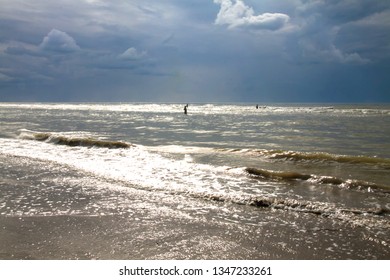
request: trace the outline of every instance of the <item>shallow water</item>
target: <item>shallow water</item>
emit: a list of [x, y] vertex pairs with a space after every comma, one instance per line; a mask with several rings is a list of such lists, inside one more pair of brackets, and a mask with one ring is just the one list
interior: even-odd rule
[[[0, 153], [2, 178], [0, 182], [0, 214], [3, 218], [12, 219], [39, 217], [91, 217], [114, 216], [122, 222], [143, 217], [158, 217], [182, 227], [186, 224], [202, 225], [205, 236], [218, 228], [225, 232], [229, 226], [249, 237], [242, 244], [260, 242], [253, 234], [262, 228], [274, 246], [261, 254], [247, 253], [249, 258], [389, 258], [390, 251], [390, 107], [383, 105], [266, 105], [259, 108], [246, 104], [190, 104], [187, 115], [183, 114], [183, 104], [16, 104], [4, 103], [0, 105]], [[206, 249], [204, 254], [161, 254], [173, 258], [207, 258], [213, 255]], [[313, 244], [310, 252], [300, 252], [295, 246], [309, 241]], [[368, 239], [373, 249], [366, 249], [366, 255], [358, 249]], [[225, 257], [246, 258], [244, 250], [235, 255], [225, 251]], [[348, 247], [344, 244], [351, 234], [355, 238]], [[329, 249], [323, 255], [315, 252], [323, 249], [326, 243]], [[57, 258], [71, 258], [75, 255], [65, 253]], [[279, 253], [274, 253], [279, 243], [284, 245]], [[279, 230], [283, 238], [279, 239], [272, 233]], [[157, 257], [139, 254], [132, 256], [140, 258]], [[159, 234], [164, 238], [161, 221]], [[329, 247], [326, 239], [335, 240]], [[317, 233], [324, 241], [315, 240]], [[95, 251], [95, 257], [102, 258], [101, 254]], [[49, 257], [42, 251], [40, 257]], [[123, 255], [110, 256], [115, 259]]]

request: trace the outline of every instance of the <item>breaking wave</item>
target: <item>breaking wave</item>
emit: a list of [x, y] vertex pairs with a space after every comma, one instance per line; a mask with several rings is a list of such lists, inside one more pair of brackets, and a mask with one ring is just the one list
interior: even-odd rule
[[249, 167], [244, 170], [249, 174], [260, 179], [274, 180], [287, 181], [296, 180], [300, 180], [312, 182], [318, 184], [325, 184], [336, 185], [345, 188], [363, 191], [370, 192], [374, 192], [385, 193], [390, 194], [390, 187], [386, 186], [379, 185], [374, 183], [357, 180], [342, 180], [344, 179], [328, 176], [320, 176], [316, 175], [304, 174], [296, 172], [272, 171], [266, 170]]
[[368, 227], [390, 228], [390, 221], [375, 218], [390, 214], [390, 210], [386, 208], [382, 207], [362, 209], [361, 208], [341, 207], [334, 204], [315, 201], [309, 201], [285, 198], [278, 198], [266, 196], [243, 196], [239, 197], [235, 196], [230, 196], [219, 194], [204, 194], [194, 193], [190, 196], [197, 198], [205, 199], [218, 202], [227, 203], [231, 203], [250, 206], [260, 208], [264, 208], [278, 210], [298, 212], [317, 215], [325, 218], [336, 219], [355, 226]]
[[217, 150], [228, 152], [233, 152], [246, 153], [253, 154], [271, 159], [282, 160], [301, 161], [324, 162], [334, 162], [343, 163], [360, 164], [375, 165], [379, 165], [387, 169], [390, 169], [390, 159], [384, 158], [373, 157], [365, 156], [360, 156], [338, 155], [320, 152], [316, 153], [304, 152], [291, 151], [275, 150], [270, 150], [262, 149], [258, 150], [236, 149], [219, 149]]
[[[153, 192], [163, 192], [167, 194], [178, 195], [224, 203], [229, 203], [273, 210], [300, 212], [337, 220], [357, 226], [384, 228], [390, 228], [388, 205], [369, 206], [363, 205], [357, 208], [337, 203], [313, 201], [308, 198], [285, 197], [283, 192], [279, 194], [273, 190], [259, 190], [257, 184], [253, 184], [253, 179], [247, 180], [248, 176], [268, 182], [275, 181], [291, 181], [296, 180], [309, 182], [315, 185], [329, 184], [348, 189], [354, 189], [365, 192], [373, 192], [386, 195], [390, 194], [390, 188], [372, 183], [353, 180], [345, 180], [338, 178], [291, 172], [272, 171], [263, 169], [223, 166], [217, 167], [210, 165], [194, 163], [185, 159], [170, 159], [155, 153], [150, 153], [141, 146], [125, 150], [101, 149], [97, 152], [84, 149], [69, 149], [65, 147], [59, 147], [53, 152], [49, 145], [37, 145], [32, 141], [19, 146], [20, 141], [4, 139], [5, 145], [1, 148], [8, 154], [15, 156], [26, 156], [26, 151], [36, 148], [36, 152], [27, 156], [38, 159], [50, 161], [73, 167], [108, 180], [123, 183], [137, 189], [147, 190]], [[88, 137], [74, 137], [43, 132], [34, 132], [23, 130], [19, 138], [71, 146], [91, 146], [111, 148], [128, 148], [133, 146], [129, 143], [93, 139]]]
[[325, 153], [310, 153], [287, 151], [268, 151], [266, 152], [262, 151], [258, 151], [258, 153], [263, 154], [269, 154], [270, 158], [277, 159], [284, 159], [302, 161], [300, 160], [313, 161], [332, 161], [342, 163], [350, 163], [373, 164], [379, 164], [386, 165], [390, 168], [390, 160], [388, 159], [372, 157], [362, 156], [356, 156], [336, 155]]
[[65, 145], [73, 147], [78, 146], [90, 147], [109, 148], [129, 148], [135, 145], [128, 143], [120, 141], [115, 141], [95, 139], [90, 137], [76, 137], [72, 136], [58, 135], [53, 133], [45, 132], [34, 132], [26, 130], [22, 130], [19, 136], [20, 139], [33, 140], [56, 144], [61, 145]]

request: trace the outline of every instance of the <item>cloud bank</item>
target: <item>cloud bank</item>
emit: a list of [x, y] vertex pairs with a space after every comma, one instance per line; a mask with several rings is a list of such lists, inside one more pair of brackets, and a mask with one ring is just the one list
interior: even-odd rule
[[5, 100], [96, 101], [173, 101], [177, 102], [242, 101], [296, 102], [305, 101], [390, 101], [390, 80], [388, 76], [390, 69], [390, 1], [376, 0], [280, 0], [164, 0], [125, 1], [93, 0], [60, 0], [56, 1], [36, 0], [33, 5], [27, 0], [0, 0], [0, 102]]

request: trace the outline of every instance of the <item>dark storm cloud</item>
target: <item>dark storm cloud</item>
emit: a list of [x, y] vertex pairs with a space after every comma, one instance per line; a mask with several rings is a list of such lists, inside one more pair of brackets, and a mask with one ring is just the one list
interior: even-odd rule
[[32, 94], [35, 99], [70, 100], [74, 99], [123, 100], [153, 100], [234, 101], [265, 100], [269, 101], [366, 100], [368, 95], [375, 96], [379, 100], [390, 100], [388, 95], [390, 84], [385, 77], [389, 70], [390, 52], [390, 2], [379, 0], [346, 0], [342, 1], [300, 0], [275, 1], [271, 0], [201, 0], [133, 1], [79, 0], [57, 1], [0, 0], [0, 86], [2, 92], [0, 97]]
[[315, 14], [323, 17], [334, 24], [343, 24], [349, 22], [356, 21], [374, 14], [379, 13], [389, 8], [389, 4], [387, 1], [359, 0], [328, 0], [324, 1], [312, 0], [302, 1], [301, 2], [297, 9], [298, 13], [304, 16], [310, 16]]
[[[297, 15], [297, 22], [299, 22], [300, 28], [298, 32], [291, 37], [296, 41], [303, 60], [347, 63], [353, 63], [362, 64], [370, 62], [375, 62], [380, 56], [383, 58], [388, 57], [387, 52], [380, 46], [383, 46], [383, 40], [389, 42], [390, 37], [389, 30], [390, 26], [388, 18], [390, 7], [390, 2], [385, 1], [351, 0], [340, 1], [330, 0], [328, 1], [303, 1], [296, 7]], [[382, 52], [378, 53], [382, 48]]]

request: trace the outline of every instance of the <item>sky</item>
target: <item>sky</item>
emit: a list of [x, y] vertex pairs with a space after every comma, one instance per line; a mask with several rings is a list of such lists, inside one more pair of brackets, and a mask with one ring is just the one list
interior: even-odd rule
[[283, 0], [121, 0], [0, 0], [0, 102], [14, 101], [61, 102], [283, 102], [390, 102], [390, 0]]

